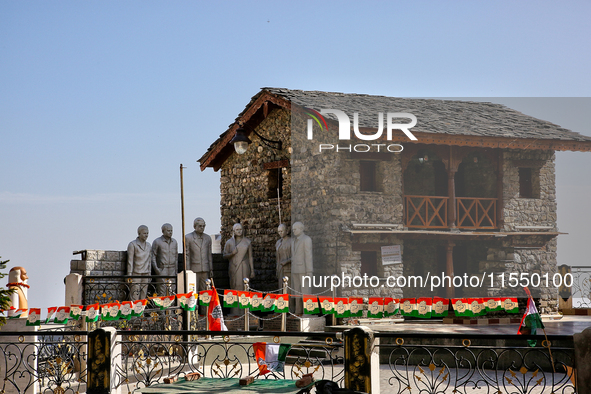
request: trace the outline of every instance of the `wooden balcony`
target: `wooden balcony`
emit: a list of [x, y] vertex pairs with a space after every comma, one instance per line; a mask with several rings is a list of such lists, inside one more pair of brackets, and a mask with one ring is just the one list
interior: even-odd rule
[[[425, 196], [407, 195], [405, 198], [405, 226], [409, 228], [437, 229], [450, 228], [454, 220], [448, 220], [448, 205], [449, 197], [437, 196]], [[497, 229], [497, 198], [491, 198], [455, 197], [455, 201], [456, 205], [455, 210], [457, 217], [456, 223], [456, 228], [463, 229]]]
[[457, 220], [456, 227], [462, 229], [496, 229], [497, 225], [496, 221], [497, 215], [497, 198], [478, 198], [456, 197], [456, 204]]
[[434, 229], [447, 228], [448, 197], [434, 196], [407, 196], [405, 198], [405, 226], [409, 228], [425, 228]]

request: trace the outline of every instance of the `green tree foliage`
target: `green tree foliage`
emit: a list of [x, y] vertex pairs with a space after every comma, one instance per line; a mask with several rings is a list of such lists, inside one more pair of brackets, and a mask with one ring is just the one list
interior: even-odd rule
[[[11, 289], [6, 289], [0, 286], [0, 310], [8, 310], [10, 307], [10, 295], [14, 291]], [[6, 269], [8, 261], [10, 260], [2, 261], [0, 255], [0, 270]], [[6, 321], [4, 317], [0, 316], [0, 326], [4, 325]], [[7, 274], [0, 271], [0, 279], [4, 278]]]

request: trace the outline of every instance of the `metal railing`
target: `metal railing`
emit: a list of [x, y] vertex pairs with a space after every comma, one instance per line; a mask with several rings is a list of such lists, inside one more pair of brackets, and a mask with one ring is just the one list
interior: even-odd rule
[[[227, 331], [222, 333], [207, 331], [166, 331], [154, 332], [135, 331], [131, 332], [118, 332], [118, 340], [121, 347], [121, 361], [117, 371], [116, 387], [122, 387], [126, 393], [163, 382], [165, 378], [182, 377], [193, 372], [199, 372], [203, 377], [218, 378], [241, 378], [252, 375], [257, 379], [297, 379], [308, 373], [313, 373], [316, 379], [326, 379], [339, 382], [342, 387], [344, 375], [343, 364], [344, 360], [343, 343], [337, 339], [337, 333], [266, 332], [262, 333], [249, 332], [247, 338], [243, 331]], [[294, 342], [287, 356], [284, 370], [260, 376], [257, 362], [253, 348], [253, 342], [270, 342], [279, 341], [280, 334], [282, 343]], [[217, 339], [206, 339], [206, 335], [218, 334]], [[306, 342], [300, 341], [307, 338]]]
[[49, 393], [72, 393], [85, 392], [86, 379], [87, 347], [87, 331], [67, 331], [9, 332], [0, 332], [0, 392], [15, 392], [19, 393], [32, 392], [35, 386], [39, 392]]
[[572, 275], [572, 287], [570, 287], [570, 295], [572, 298], [572, 308], [591, 308], [591, 267], [587, 266], [570, 266], [570, 272]]
[[[381, 392], [396, 393], [502, 393], [574, 393], [574, 348], [572, 336], [548, 336], [548, 340], [543, 336], [460, 335], [406, 334], [380, 332], [374, 335], [381, 340], [379, 346], [382, 366], [380, 380], [388, 384]], [[538, 344], [534, 347], [529, 346], [527, 339], [536, 338]]]
[[123, 277], [105, 276], [84, 276], [83, 281], [84, 288], [83, 295], [83, 305], [89, 305], [97, 302], [103, 304], [118, 301], [124, 301], [142, 299], [156, 295], [159, 296], [164, 296], [177, 294], [177, 276], [147, 276], [132, 275]]

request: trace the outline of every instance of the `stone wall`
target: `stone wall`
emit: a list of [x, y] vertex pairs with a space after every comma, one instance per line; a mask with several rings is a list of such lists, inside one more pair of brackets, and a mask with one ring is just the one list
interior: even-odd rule
[[[544, 226], [556, 231], [556, 213], [557, 209], [555, 183], [555, 155], [553, 151], [539, 151], [505, 150], [503, 156], [503, 188], [504, 222], [503, 231], [525, 231], [518, 226]], [[534, 187], [537, 191], [539, 198], [519, 198], [519, 166], [531, 166], [533, 174]]]
[[[282, 140], [282, 151], [277, 151], [267, 146], [253, 133], [249, 136], [252, 142], [244, 155], [233, 154], [226, 160], [220, 170], [221, 220], [222, 250], [227, 240], [231, 237], [233, 224], [240, 222], [244, 227], [244, 235], [252, 241], [253, 256], [256, 276], [251, 282], [251, 288], [263, 290], [273, 290], [277, 288], [275, 252], [275, 244], [278, 239], [277, 228], [280, 223], [279, 216], [279, 207], [277, 198], [268, 198], [270, 171], [263, 168], [263, 164], [290, 159], [291, 143], [289, 125], [289, 113], [284, 110], [274, 109], [269, 115], [256, 129], [258, 133], [271, 140]], [[283, 183], [281, 203], [281, 222], [291, 227], [291, 168], [281, 168]]]

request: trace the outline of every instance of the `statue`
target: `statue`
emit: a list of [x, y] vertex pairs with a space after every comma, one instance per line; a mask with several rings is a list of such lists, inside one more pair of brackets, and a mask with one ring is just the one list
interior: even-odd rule
[[[210, 236], [204, 233], [206, 223], [200, 216], [193, 221], [194, 232], [185, 235], [186, 258], [188, 269], [196, 273], [197, 291], [207, 290], [206, 280], [213, 277], [212, 250], [212, 240]], [[206, 308], [200, 305], [199, 310], [199, 314], [206, 314]]]
[[[152, 268], [156, 275], [167, 276], [172, 276], [177, 274], [178, 258], [178, 245], [176, 240], [172, 238], [173, 230], [172, 225], [168, 223], [162, 224], [162, 236], [154, 240], [152, 244], [152, 256], [151, 260], [152, 264]], [[165, 284], [168, 279], [162, 278], [156, 278], [157, 286], [157, 292], [159, 296], [164, 296], [171, 295], [176, 293], [176, 289], [173, 285], [168, 288], [169, 292], [167, 294], [167, 285]]]
[[10, 296], [11, 306], [15, 308], [8, 311], [8, 316], [10, 317], [14, 316], [16, 309], [23, 309], [27, 310], [20, 315], [21, 318], [28, 318], [28, 298], [27, 300], [29, 286], [27, 283], [28, 278], [26, 270], [22, 267], [17, 267], [12, 268], [9, 272], [9, 282], [7, 285], [8, 289], [13, 289], [14, 291]]
[[[304, 226], [301, 222], [297, 222], [292, 225], [292, 232], [293, 236], [291, 255], [292, 285], [291, 287], [297, 292], [302, 294], [309, 291], [302, 286], [302, 276], [312, 276], [313, 272], [313, 258], [312, 239], [304, 233]], [[303, 313], [303, 305], [301, 299], [297, 299], [296, 304], [295, 313], [299, 314]]]
[[288, 236], [288, 227], [284, 224], [280, 224], [278, 227], [278, 233], [280, 237], [275, 246], [276, 250], [276, 260], [277, 268], [278, 288], [283, 289], [283, 277], [286, 276], [291, 279], [291, 250], [292, 238]]
[[[127, 274], [135, 276], [149, 276], [151, 273], [151, 245], [147, 240], [149, 232], [148, 227], [144, 225], [140, 225], [137, 230], [139, 236], [133, 241], [128, 244], [127, 253]], [[130, 290], [130, 296], [131, 300], [141, 300], [146, 298], [148, 285], [150, 278], [133, 278]]]
[[[247, 238], [243, 236], [243, 227], [239, 222], [233, 225], [233, 235], [225, 244], [223, 253], [223, 257], [230, 260], [229, 268], [230, 288], [237, 290], [244, 290], [243, 278], [254, 278], [255, 273], [254, 271], [252, 250], [251, 241]], [[232, 314], [239, 314], [240, 310], [237, 308], [232, 308]]]

